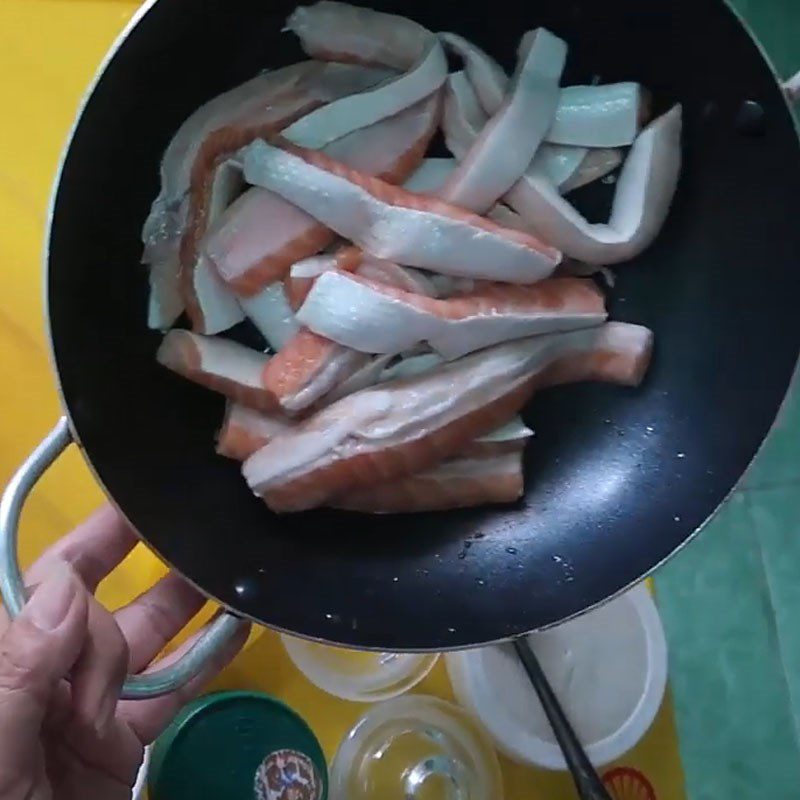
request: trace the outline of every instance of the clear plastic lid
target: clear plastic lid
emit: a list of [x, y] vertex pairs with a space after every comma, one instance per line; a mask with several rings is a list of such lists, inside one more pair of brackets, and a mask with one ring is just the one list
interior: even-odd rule
[[376, 705], [366, 712], [341, 743], [331, 767], [331, 800], [484, 800], [502, 800], [503, 792], [501, 773], [495, 752], [489, 740], [466, 712], [456, 705], [426, 695], [408, 695]]
[[413, 687], [428, 675], [439, 657], [437, 653], [421, 654], [405, 654], [355, 651], [282, 635], [282, 640], [289, 657], [298, 669], [316, 686], [326, 692], [342, 699], [358, 702], [375, 702], [399, 696]]

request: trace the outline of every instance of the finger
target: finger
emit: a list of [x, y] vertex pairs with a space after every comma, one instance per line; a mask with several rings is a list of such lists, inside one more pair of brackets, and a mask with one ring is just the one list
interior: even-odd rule
[[100, 508], [68, 534], [57, 542], [42, 555], [26, 574], [26, 583], [38, 583], [55, 561], [64, 561], [70, 563], [92, 593], [102, 579], [106, 577], [125, 557], [137, 542], [135, 535], [125, 520], [110, 505], [106, 504]]
[[49, 743], [47, 750], [47, 770], [50, 783], [58, 787], [58, 798], [80, 798], [80, 800], [131, 800], [131, 786], [136, 776], [128, 778], [118, 777], [113, 771], [109, 772], [107, 765], [102, 760], [98, 767], [91, 759], [92, 751], [88, 750], [88, 757], [75, 752], [68, 738], [63, 736], [63, 731]]
[[116, 621], [128, 643], [129, 651], [129, 670], [135, 673], [143, 670], [200, 610], [206, 599], [177, 574], [169, 573], [151, 588], [125, 607], [116, 612]]
[[[232, 661], [244, 645], [248, 637], [250, 628], [249, 624], [242, 624], [240, 628], [223, 649], [214, 656], [195, 678], [169, 695], [148, 700], [126, 701], [120, 703], [119, 713], [129, 724], [136, 733], [143, 744], [148, 744], [158, 737], [184, 705], [198, 695], [209, 682]], [[198, 633], [187, 641], [173, 653], [152, 666], [150, 671], [162, 668], [174, 662], [188, 651], [202, 633]]]
[[39, 742], [42, 723], [61, 680], [68, 674], [78, 659], [87, 635], [89, 596], [80, 579], [68, 564], [62, 562], [54, 564], [19, 615], [9, 626], [0, 639], [0, 782], [0, 796], [7, 796], [4, 789], [23, 777], [31, 775], [40, 757]]
[[88, 634], [71, 677], [73, 710], [75, 721], [88, 730], [93, 730], [101, 739], [113, 723], [122, 684], [126, 675], [129, 655], [127, 643], [112, 614], [104, 608], [93, 597], [89, 597], [88, 614]]

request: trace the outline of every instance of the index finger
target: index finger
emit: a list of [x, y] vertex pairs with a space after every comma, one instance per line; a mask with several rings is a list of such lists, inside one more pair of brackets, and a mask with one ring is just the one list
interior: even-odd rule
[[26, 574], [26, 583], [31, 584], [39, 583], [55, 561], [68, 562], [83, 580], [90, 592], [94, 592], [98, 585], [125, 557], [137, 543], [137, 538], [128, 524], [111, 505], [105, 504], [72, 531], [49, 548], [34, 564]]

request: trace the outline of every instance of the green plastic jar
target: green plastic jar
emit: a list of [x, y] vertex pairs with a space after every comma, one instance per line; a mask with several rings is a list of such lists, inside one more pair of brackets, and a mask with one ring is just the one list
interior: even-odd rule
[[149, 800], [310, 800], [327, 800], [328, 791], [327, 767], [321, 746], [306, 722], [288, 706], [268, 695], [255, 692], [234, 691], [206, 695], [187, 705], [153, 746], [148, 775]]

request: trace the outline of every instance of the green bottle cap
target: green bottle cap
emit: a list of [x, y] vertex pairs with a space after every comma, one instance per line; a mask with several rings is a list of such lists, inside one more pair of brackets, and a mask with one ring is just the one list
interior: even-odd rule
[[328, 778], [325, 759], [320, 744], [305, 721], [289, 707], [269, 695], [252, 692], [222, 692], [204, 696], [187, 705], [160, 738], [154, 743], [148, 777], [149, 800], [327, 800]]

